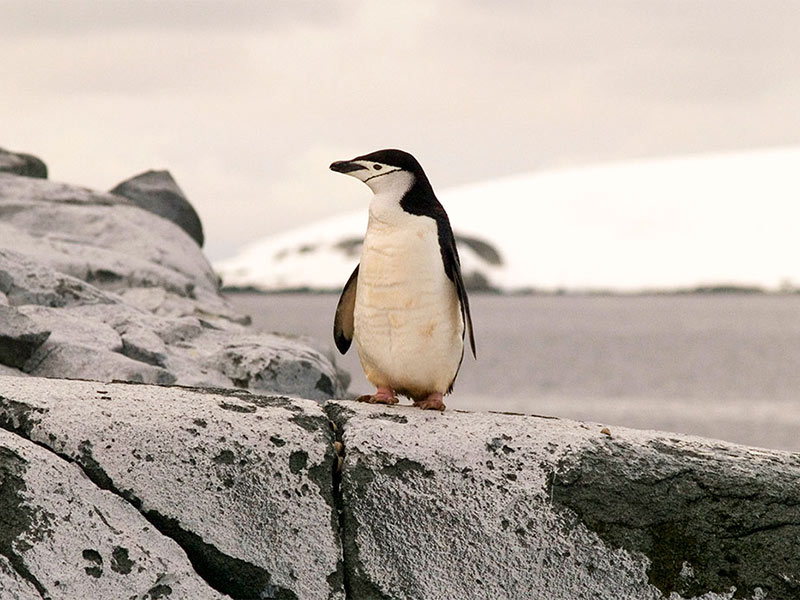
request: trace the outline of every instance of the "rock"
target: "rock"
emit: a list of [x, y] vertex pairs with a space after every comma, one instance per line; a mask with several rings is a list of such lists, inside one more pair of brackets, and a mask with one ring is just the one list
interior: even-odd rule
[[165, 369], [129, 358], [123, 354], [97, 348], [65, 343], [45, 343], [26, 363], [23, 368], [25, 372], [38, 377], [93, 380], [101, 382], [122, 381], [156, 384], [171, 384], [177, 381], [176, 376]]
[[48, 174], [47, 166], [41, 159], [29, 154], [11, 152], [4, 149], [0, 148], [0, 172], [7, 172], [22, 176], [47, 179]]
[[425, 412], [408, 407], [384, 407], [332, 401], [325, 406], [340, 433], [345, 455], [341, 479], [343, 549], [349, 597], [434, 599], [457, 598], [662, 599], [699, 598], [713, 600], [737, 598], [790, 600], [800, 594], [800, 455], [756, 449], [680, 435], [636, 431], [532, 416]]
[[175, 319], [165, 320], [163, 327], [159, 328], [155, 333], [166, 343], [188, 347], [190, 342], [195, 339], [203, 333], [204, 329], [199, 319], [192, 317], [180, 317]]
[[[81, 489], [66, 485], [60, 478], [31, 473], [31, 495], [39, 503], [60, 494], [62, 505], [78, 504], [72, 510], [82, 518], [64, 523], [61, 511], [48, 518], [31, 516], [1, 538], [18, 548], [47, 527], [47, 535], [61, 541], [62, 555], [49, 554], [48, 570], [64, 581], [85, 580], [84, 569], [103, 569], [100, 581], [121, 579], [113, 564], [115, 547], [130, 549], [126, 559], [135, 562], [131, 571], [142, 581], [152, 582], [164, 570], [142, 560], [145, 541], [159, 548], [180, 545], [196, 572], [214, 589], [235, 599], [254, 598], [342, 599], [344, 594], [332, 474], [335, 459], [333, 436], [327, 417], [316, 402], [232, 392], [39, 379], [0, 378], [0, 426], [16, 434], [17, 444], [30, 446], [44, 459], [74, 471], [69, 480], [79, 480]], [[106, 498], [100, 509], [115, 533], [98, 524], [100, 534], [87, 526], [99, 516], [92, 508], [96, 497]], [[123, 594], [106, 593], [66, 594], [58, 597], [127, 598], [133, 591]], [[21, 558], [37, 579], [46, 575], [44, 567], [33, 571], [28, 564], [29, 549]], [[128, 521], [115, 516], [108, 504], [126, 509]], [[84, 530], [72, 541], [67, 537], [81, 526]], [[91, 556], [80, 558], [84, 549], [92, 550]], [[45, 585], [48, 592], [54, 585], [50, 580]], [[179, 597], [216, 597], [205, 595]]]
[[188, 316], [200, 316], [207, 323], [213, 324], [217, 328], [226, 329], [231, 323], [245, 325], [250, 323], [250, 319], [234, 312], [217, 292], [212, 293], [197, 289], [191, 296], [180, 296], [158, 287], [134, 287], [127, 289], [121, 290], [120, 295], [126, 303], [156, 315], [177, 318]]
[[[0, 250], [0, 288], [6, 291], [20, 318], [29, 318], [32, 326], [52, 333], [48, 341], [13, 365], [32, 375], [54, 378], [91, 379], [102, 381], [120, 380], [147, 383], [226, 387], [249, 387], [258, 391], [293, 395], [320, 400], [346, 395], [347, 379], [324, 354], [299, 341], [272, 335], [251, 333], [239, 324], [244, 318], [231, 312], [230, 316], [214, 315], [211, 303], [194, 304], [188, 298], [177, 304], [173, 295], [160, 288], [135, 288], [118, 295], [102, 291], [78, 279], [63, 275], [11, 252]], [[19, 351], [7, 342], [6, 354]], [[202, 320], [185, 314], [202, 314]]]
[[[9, 304], [15, 306], [30, 304], [55, 307], [60, 307], [101, 303], [110, 304], [118, 300], [77, 278], [57, 272], [21, 254], [0, 247], [0, 290], [6, 297]], [[8, 238], [0, 238], [0, 244], [7, 242]]]
[[[107, 291], [116, 291], [130, 287], [161, 287], [179, 296], [191, 296], [197, 287], [217, 292], [218, 279], [196, 243], [175, 224], [136, 206], [121, 196], [97, 193], [83, 188], [43, 180], [29, 179], [0, 173], [0, 221], [17, 229], [26, 254], [60, 272], [79, 278]], [[3, 239], [3, 246], [14, 250], [17, 242], [13, 239]]]
[[255, 336], [241, 336], [233, 340], [227, 340], [220, 350], [209, 357], [207, 365], [221, 365], [221, 372], [229, 378], [235, 386], [270, 393], [281, 390], [285, 393], [318, 400], [324, 400], [343, 395], [346, 386], [342, 384], [339, 377], [330, 375], [337, 370], [325, 356], [296, 341], [273, 335], [262, 334]]
[[163, 366], [167, 358], [167, 351], [166, 346], [159, 336], [153, 331], [145, 327], [133, 325], [135, 326], [123, 326], [123, 331], [121, 332], [122, 348], [122, 353], [132, 359], [158, 366]]
[[21, 368], [25, 363], [50, 335], [51, 331], [38, 324], [17, 309], [6, 306], [0, 305], [0, 363], [12, 367]]
[[113, 352], [121, 352], [123, 345], [120, 335], [112, 327], [92, 317], [95, 311], [88, 310], [91, 306], [78, 306], [59, 308], [31, 305], [24, 305], [16, 309], [19, 313], [50, 332], [49, 342], [53, 345], [61, 345], [70, 344], [76, 346], [92, 347]]
[[9, 561], [4, 556], [0, 555], [0, 588], [9, 599], [18, 600], [42, 600], [42, 597], [32, 583], [28, 582], [23, 576], [15, 571]]
[[635, 430], [535, 416], [422, 411], [408, 406], [386, 407], [334, 400], [325, 404], [239, 391], [0, 377], [0, 586], [22, 598], [122, 597], [113, 588], [129, 574], [132, 594], [157, 581], [164, 569], [185, 585], [198, 581], [169, 550], [178, 544], [205, 587], [178, 597], [210, 597], [207, 587], [233, 598], [373, 599], [530, 598], [644, 600], [790, 600], [798, 597], [800, 566], [800, 455], [745, 447], [688, 436]]
[[202, 248], [204, 241], [204, 236], [201, 222], [196, 212], [168, 171], [155, 171], [151, 170], [136, 176], [121, 183], [112, 189], [110, 193], [120, 195], [130, 200], [138, 206], [173, 222], [186, 231]]
[[[53, 332], [47, 342], [21, 356], [10, 339], [0, 337], [0, 356], [18, 356], [12, 366], [35, 376], [222, 387], [243, 387], [322, 400], [346, 395], [346, 380], [329, 358], [297, 341], [256, 334], [244, 328], [250, 319], [237, 313], [219, 292], [217, 278], [197, 244], [174, 223], [134, 205], [130, 200], [115, 194], [94, 192], [84, 188], [0, 173], [0, 306], [9, 305], [31, 319], [34, 328]], [[144, 177], [141, 190], [164, 180]]]
[[0, 376], [13, 376], [24, 377], [29, 376], [19, 369], [0, 364]]
[[169, 596], [187, 598], [220, 599], [225, 597], [207, 585], [195, 572], [178, 544], [157, 532], [132, 505], [119, 497], [101, 490], [85, 476], [80, 467], [14, 434], [0, 430], [0, 585], [4, 598], [46, 598], [69, 600], [79, 598], [154, 598]]

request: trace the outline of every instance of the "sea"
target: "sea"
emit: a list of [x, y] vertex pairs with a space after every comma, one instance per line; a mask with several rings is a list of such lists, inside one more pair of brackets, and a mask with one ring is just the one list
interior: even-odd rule
[[[609, 427], [651, 429], [709, 437], [752, 446], [800, 452], [800, 295], [788, 294], [711, 294], [617, 295], [544, 295], [510, 296], [473, 293], [470, 298], [477, 348], [477, 360], [467, 350], [452, 394], [444, 399], [449, 410], [512, 412], [575, 419]], [[354, 347], [342, 357], [333, 345], [332, 326], [338, 295], [328, 294], [280, 294], [230, 293], [226, 296], [239, 311], [252, 317], [254, 327], [262, 331], [305, 337], [351, 375], [350, 393], [359, 394], [372, 391], [361, 370]]]

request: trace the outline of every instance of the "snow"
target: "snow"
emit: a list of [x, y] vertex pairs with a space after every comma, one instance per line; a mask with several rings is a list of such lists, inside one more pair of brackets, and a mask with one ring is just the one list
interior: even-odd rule
[[[631, 161], [521, 175], [437, 192], [457, 234], [473, 236], [494, 245], [504, 259], [502, 267], [489, 264], [462, 243], [459, 248], [465, 273], [478, 271], [500, 289], [608, 289], [627, 291], [723, 284], [752, 285], [771, 289], [800, 283], [800, 146], [734, 153]], [[251, 286], [267, 290], [294, 288], [340, 289], [358, 261], [358, 250], [348, 253], [335, 246], [340, 242], [363, 238], [368, 213], [364, 210], [324, 220], [247, 245], [237, 257], [214, 264], [227, 286]]]

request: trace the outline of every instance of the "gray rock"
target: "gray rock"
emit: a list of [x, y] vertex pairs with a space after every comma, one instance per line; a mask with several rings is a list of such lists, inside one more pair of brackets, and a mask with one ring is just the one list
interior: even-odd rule
[[47, 166], [41, 159], [29, 154], [11, 152], [4, 149], [0, 148], [0, 172], [7, 172], [22, 176], [47, 179], [48, 174]]
[[[33, 350], [12, 364], [33, 375], [53, 378], [92, 379], [102, 381], [122, 380], [136, 382], [201, 386], [244, 387], [275, 393], [287, 393], [319, 400], [346, 394], [346, 381], [329, 359], [301, 342], [275, 336], [249, 333], [240, 323], [244, 318], [230, 311], [220, 298], [216, 307], [212, 299], [198, 304], [187, 298], [176, 300], [176, 296], [160, 288], [133, 288], [118, 295], [100, 290], [80, 280], [59, 273], [12, 252], [0, 250], [0, 285], [16, 308], [7, 308], [30, 320], [30, 326], [53, 333], [34, 355]], [[0, 337], [0, 352], [15, 356], [20, 350], [7, 339]], [[187, 315], [202, 314], [203, 320]]]
[[26, 363], [23, 368], [25, 372], [38, 377], [93, 380], [101, 382], [126, 381], [137, 383], [162, 384], [171, 384], [176, 382], [176, 376], [165, 369], [129, 358], [123, 354], [97, 348], [64, 343], [58, 344], [45, 342]]
[[[345, 598], [361, 599], [530, 598], [644, 600], [789, 600], [797, 597], [800, 568], [800, 455], [744, 447], [705, 439], [530, 416], [421, 411], [410, 407], [387, 407], [329, 401], [324, 408], [311, 401], [233, 391], [0, 377], [0, 585], [22, 597], [121, 597], [113, 591], [131, 562], [143, 586], [157, 582], [165, 561], [140, 549], [181, 547], [204, 584], [234, 598]], [[339, 458], [328, 418], [334, 422], [344, 457], [339, 476], [333, 474]], [[181, 565], [166, 569], [187, 585], [195, 579]], [[210, 597], [203, 588], [179, 597]]]
[[163, 366], [167, 358], [167, 350], [166, 346], [160, 337], [153, 331], [146, 327], [133, 325], [125, 325], [121, 331], [122, 349], [123, 354], [135, 360], [159, 366]]
[[346, 392], [336, 374], [336, 369], [324, 355], [295, 340], [267, 334], [239, 336], [232, 340], [228, 336], [221, 348], [206, 360], [206, 365], [221, 365], [220, 371], [231, 380], [235, 386], [270, 393], [285, 393], [318, 400], [340, 397]]
[[204, 242], [204, 236], [201, 222], [196, 212], [168, 171], [155, 171], [151, 170], [136, 176], [119, 184], [111, 190], [111, 194], [117, 194], [129, 199], [138, 206], [173, 222], [179, 226], [185, 231], [202, 247]]
[[70, 184], [51, 181], [38, 181], [8, 173], [0, 172], [0, 200], [12, 202], [19, 202], [33, 206], [42, 203], [56, 205], [96, 206], [109, 206], [126, 205], [131, 206], [131, 202], [122, 197], [106, 193], [97, 192], [85, 187]]
[[[252, 384], [252, 388], [321, 399], [345, 394], [346, 384], [333, 363], [320, 353], [296, 341], [252, 334], [244, 327], [250, 319], [235, 312], [218, 290], [218, 280], [196, 243], [173, 223], [144, 210], [119, 195], [93, 192], [84, 188], [0, 173], [0, 304], [16, 307], [33, 321], [36, 328], [54, 332], [48, 341], [12, 364], [36, 376], [228, 387]], [[10, 341], [0, 338], [0, 352], [10, 356], [19, 354]], [[233, 367], [233, 361], [242, 361], [246, 368]], [[274, 344], [275, 348], [258, 348], [259, 344]]]
[[12, 367], [21, 368], [25, 363], [50, 335], [51, 331], [37, 323], [15, 308], [0, 305], [0, 363]]
[[80, 598], [154, 598], [167, 596], [187, 598], [220, 599], [225, 597], [207, 585], [195, 572], [178, 544], [157, 532], [135, 508], [121, 498], [100, 489], [87, 478], [78, 466], [12, 433], [0, 430], [0, 562], [0, 586], [4, 599], [29, 598], [73, 599]]
[[800, 456], [677, 435], [637, 431], [530, 416], [486, 414], [430, 413], [407, 407], [389, 408], [331, 401], [326, 409], [341, 431], [345, 454], [341, 483], [346, 580], [351, 598], [435, 599], [456, 598], [662, 599], [797, 598], [800, 582]]
[[190, 296], [182, 296], [159, 287], [133, 287], [119, 291], [120, 295], [125, 302], [142, 310], [161, 316], [177, 318], [189, 316], [199, 317], [218, 328], [225, 329], [234, 324], [249, 324], [250, 318], [237, 314], [217, 292], [210, 292], [203, 290], [197, 290]]
[[204, 329], [199, 319], [192, 317], [181, 317], [173, 319], [164, 319], [164, 325], [156, 330], [156, 334], [167, 344], [181, 345], [184, 347], [189, 347], [189, 343], [203, 333]]
[[[126, 505], [134, 515], [146, 519], [151, 534], [179, 543], [198, 573], [217, 590], [236, 598], [343, 599], [344, 594], [332, 474], [336, 456], [329, 420], [316, 402], [254, 395], [248, 393], [36, 379], [0, 378], [0, 425], [42, 446], [39, 454], [64, 457], [78, 464], [109, 502]], [[88, 545], [83, 536], [101, 537], [88, 530], [75, 542], [63, 541], [64, 558], [54, 556], [49, 566], [58, 565], [63, 579], [70, 580], [83, 574], [84, 567], [102, 566], [106, 573], [113, 546], [135, 547], [132, 542], [103, 542], [103, 547]], [[37, 489], [43, 496], [61, 494], [64, 505], [72, 501], [72, 489], [59, 489], [59, 482], [42, 477]], [[120, 537], [141, 535], [142, 526], [109, 519]], [[84, 546], [97, 551], [103, 558], [102, 564], [87, 564], [79, 558]], [[148, 581], [161, 571], [145, 564], [140, 577]], [[58, 533], [72, 530], [56, 517], [48, 525]], [[71, 597], [130, 597], [118, 595], [85, 594]], [[131, 559], [141, 553], [130, 551]], [[88, 506], [88, 518], [95, 518]]]
[[[0, 248], [0, 290], [6, 297], [9, 304], [13, 306], [29, 304], [57, 307], [103, 303], [107, 304], [118, 302], [114, 297], [77, 278], [57, 272], [26, 256], [7, 249]], [[0, 245], [9, 242], [8, 238], [1, 238]]]
[[27, 377], [28, 375], [19, 369], [0, 364], [0, 376], [10, 376]]
[[[174, 223], [135, 206], [122, 196], [97, 193], [81, 188], [43, 180], [29, 179], [0, 173], [0, 220], [22, 232], [27, 254], [57, 270], [89, 282], [105, 290], [116, 291], [132, 286], [148, 287], [157, 286], [188, 297], [197, 287], [216, 292], [219, 280], [196, 243]], [[3, 245], [12, 248], [15, 241], [3, 239]]]
[[42, 597], [33, 584], [28, 581], [20, 574], [16, 572], [8, 559], [4, 556], [0, 554], [0, 588], [4, 593], [5, 597], [15, 600], [42, 600]]
[[[18, 306], [18, 312], [39, 326], [50, 332], [49, 342], [52, 346], [69, 344], [76, 346], [92, 347], [113, 352], [121, 352], [123, 347], [120, 335], [110, 326], [93, 317], [95, 305], [58, 308], [32, 305]], [[115, 310], [104, 306], [103, 311]]]

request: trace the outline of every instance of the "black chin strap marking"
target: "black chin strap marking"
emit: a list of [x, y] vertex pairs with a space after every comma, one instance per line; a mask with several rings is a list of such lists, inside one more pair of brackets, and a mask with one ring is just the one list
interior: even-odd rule
[[390, 174], [396, 172], [403, 170], [399, 168], [395, 168], [395, 169], [388, 171], [384, 173], [377, 174], [367, 178], [367, 179], [363, 180], [364, 183], [372, 179]]

